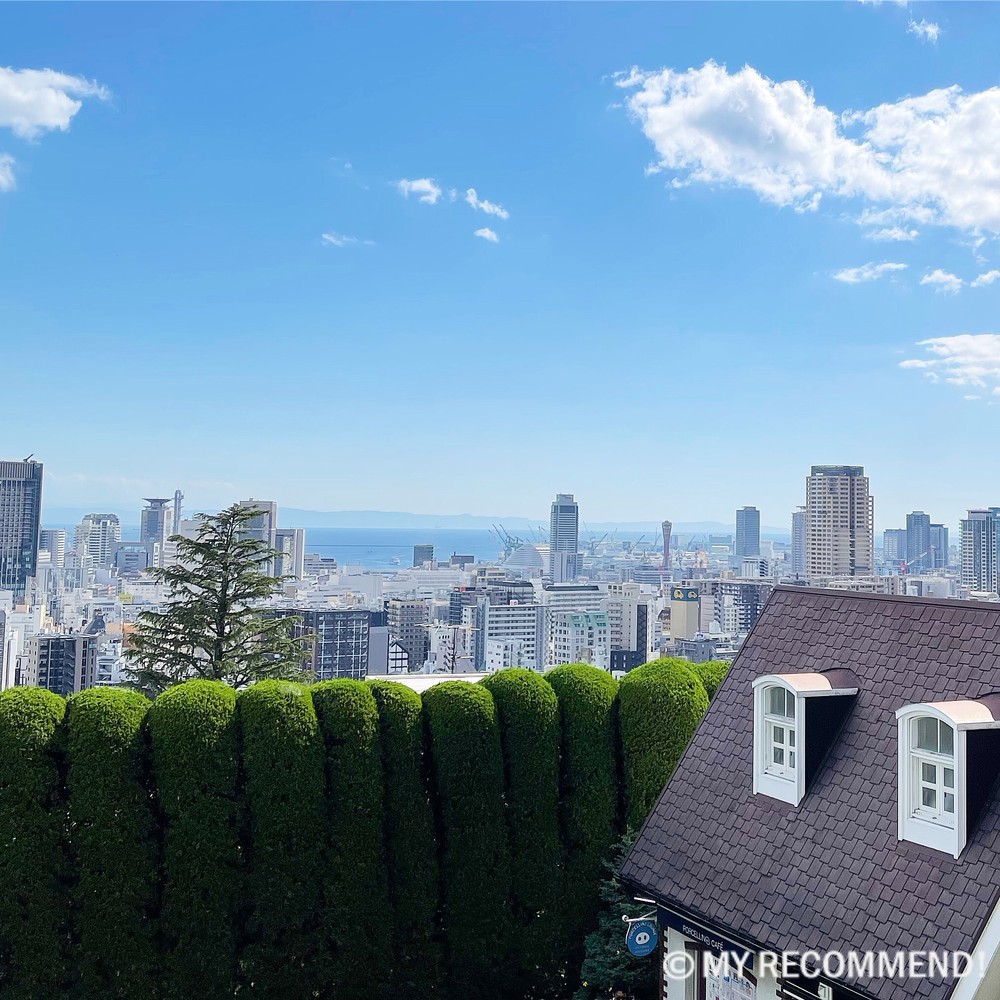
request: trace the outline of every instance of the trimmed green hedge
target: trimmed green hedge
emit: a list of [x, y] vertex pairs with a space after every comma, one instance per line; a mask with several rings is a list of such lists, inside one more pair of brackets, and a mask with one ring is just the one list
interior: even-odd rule
[[523, 669], [509, 669], [492, 674], [480, 683], [492, 694], [498, 718], [505, 773], [505, 805], [512, 869], [511, 892], [512, 939], [508, 970], [504, 983], [505, 992], [512, 997], [527, 998], [544, 995], [555, 987], [561, 956], [556, 945], [561, 865], [559, 826], [559, 764], [560, 738], [558, 702], [554, 690], [538, 673]]
[[362, 1000], [373, 995], [389, 995], [389, 958], [391, 943], [389, 899], [383, 848], [383, 784], [377, 704], [370, 689], [361, 680], [339, 679], [316, 684], [311, 692], [326, 750], [328, 859], [324, 907], [326, 947], [330, 950], [325, 988], [339, 1000]]
[[714, 697], [718, 689], [728, 672], [732, 661], [707, 661], [702, 663], [685, 663], [701, 680], [710, 701]]
[[153, 769], [163, 819], [164, 863], [163, 895], [160, 928], [163, 944], [162, 994], [166, 1000], [232, 996], [237, 974], [237, 925], [243, 890], [238, 833], [238, 749], [235, 712], [236, 692], [220, 681], [193, 680], [168, 690], [157, 698], [148, 713]]
[[617, 750], [617, 682], [607, 672], [583, 663], [558, 667], [543, 676], [553, 688], [558, 698], [561, 737], [560, 816], [564, 863], [562, 895], [563, 925], [563, 946], [569, 958], [570, 991], [581, 963], [584, 939], [595, 926], [599, 909], [598, 887], [604, 875], [603, 864], [619, 833], [619, 787]]
[[462, 681], [445, 681], [430, 688], [422, 697], [427, 722], [434, 792], [439, 814], [442, 847], [443, 925], [448, 945], [448, 991], [455, 1000], [493, 1000], [508, 971], [504, 966], [509, 936], [507, 902], [510, 884], [510, 864], [503, 807], [503, 765], [495, 706], [490, 692], [482, 686]]
[[67, 780], [72, 860], [77, 879], [72, 892], [73, 921], [76, 941], [74, 971], [85, 996], [139, 1000], [157, 995], [158, 974], [150, 920], [156, 907], [158, 848], [149, 792], [143, 769], [142, 726], [151, 702], [134, 691], [96, 687], [69, 698], [66, 715], [68, 772]]
[[629, 672], [622, 681], [619, 689], [621, 737], [627, 825], [632, 829], [643, 822], [670, 776], [708, 706], [708, 697], [701, 681], [687, 662], [675, 659], [661, 659], [646, 664]]
[[320, 925], [320, 911], [324, 871], [324, 765], [323, 742], [309, 689], [296, 683], [265, 679], [240, 694], [236, 704], [240, 727], [246, 817], [245, 846], [247, 859], [249, 907], [248, 940], [243, 955], [244, 975], [255, 995], [275, 1000], [309, 997], [323, 985], [326, 969]]
[[378, 708], [381, 752], [384, 780], [384, 833], [392, 916], [391, 985], [385, 995], [418, 998], [436, 996], [443, 987], [443, 962], [440, 935], [438, 848], [425, 766], [423, 713], [420, 695], [406, 686], [389, 681], [373, 680], [367, 682]]
[[68, 900], [62, 887], [67, 867], [63, 856], [64, 830], [59, 739], [66, 703], [61, 697], [42, 689], [20, 688], [0, 692], [0, 997], [4, 1000], [36, 1000], [64, 995], [67, 976]]

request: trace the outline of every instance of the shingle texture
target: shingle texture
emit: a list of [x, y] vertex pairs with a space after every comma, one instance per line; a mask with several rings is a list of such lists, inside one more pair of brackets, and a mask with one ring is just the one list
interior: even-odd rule
[[[960, 859], [897, 840], [897, 709], [907, 704], [978, 697], [1000, 689], [1000, 605], [902, 598], [791, 588], [776, 588], [620, 872], [627, 882], [764, 947], [776, 950], [972, 950], [1000, 894], [1000, 796], [995, 789]], [[765, 674], [828, 670], [847, 667], [859, 677], [860, 691], [852, 711], [801, 805], [795, 807], [752, 793], [752, 679]], [[948, 997], [954, 982], [874, 978], [854, 985], [878, 1000]]]

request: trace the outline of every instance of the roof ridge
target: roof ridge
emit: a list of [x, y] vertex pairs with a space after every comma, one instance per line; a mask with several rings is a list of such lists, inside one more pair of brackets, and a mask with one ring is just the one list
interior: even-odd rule
[[909, 595], [896, 595], [843, 590], [836, 588], [816, 588], [782, 584], [778, 584], [773, 589], [773, 593], [804, 594], [846, 598], [942, 607], [952, 609], [968, 609], [980, 611], [991, 611], [995, 614], [1000, 614], [1000, 602], [991, 602], [938, 597], [921, 597]]

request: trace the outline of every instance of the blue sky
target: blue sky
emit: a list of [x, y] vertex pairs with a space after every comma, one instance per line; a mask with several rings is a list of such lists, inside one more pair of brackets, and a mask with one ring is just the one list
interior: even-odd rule
[[756, 503], [766, 524], [786, 524], [811, 463], [864, 463], [871, 477], [879, 526], [892, 526], [914, 507], [955, 524], [965, 507], [1000, 503], [1000, 470], [993, 459], [1000, 421], [1000, 245], [1000, 73], [998, 5], [790, 4], [751, 5], [0, 5], [0, 181], [0, 322], [4, 379], [0, 454], [45, 460], [47, 504], [109, 506], [183, 488], [192, 507], [207, 508], [252, 494], [297, 507], [540, 515], [556, 491], [575, 491], [589, 520], [732, 519], [735, 506]]

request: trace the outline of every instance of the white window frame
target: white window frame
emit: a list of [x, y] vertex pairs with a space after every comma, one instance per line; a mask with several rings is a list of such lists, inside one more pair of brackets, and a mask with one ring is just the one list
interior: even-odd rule
[[[765, 795], [798, 807], [805, 794], [805, 729], [806, 699], [813, 697], [857, 695], [857, 688], [833, 688], [828, 677], [821, 673], [782, 674], [766, 675], [753, 679], [753, 793]], [[773, 687], [782, 688], [794, 698], [794, 716], [787, 719], [789, 729], [794, 735], [795, 767], [774, 768], [773, 757], [772, 725], [781, 724], [781, 720], [767, 711], [767, 692]], [[790, 743], [785, 742], [786, 763]]]
[[[897, 838], [949, 854], [957, 859], [966, 845], [968, 826], [966, 783], [967, 773], [967, 733], [971, 730], [1000, 728], [1000, 721], [995, 721], [986, 705], [973, 701], [956, 701], [909, 705], [897, 710], [898, 776], [897, 817]], [[930, 717], [951, 728], [954, 734], [952, 756], [919, 749], [915, 744], [918, 719]], [[955, 809], [950, 823], [939, 800], [934, 810], [925, 809], [920, 803], [922, 783], [919, 769], [924, 762], [942, 769], [933, 786], [940, 798], [947, 791], [955, 794]], [[954, 789], [946, 789], [943, 779], [943, 770], [950, 762], [954, 768]]]

